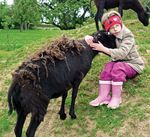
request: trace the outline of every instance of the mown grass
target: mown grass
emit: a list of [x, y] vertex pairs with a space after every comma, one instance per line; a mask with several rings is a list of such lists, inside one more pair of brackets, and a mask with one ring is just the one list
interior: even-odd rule
[[50, 29], [46, 30], [30, 30], [21, 32], [18, 30], [0, 30], [0, 50], [9, 51], [13, 51], [17, 49], [22, 48], [27, 45], [30, 44], [34, 44], [32, 43], [36, 44], [39, 40], [40, 38], [40, 41], [46, 39], [48, 38], [57, 36], [57, 34], [61, 31], [58, 29], [53, 29], [49, 30]]
[[[130, 135], [124, 135], [119, 129], [124, 126], [124, 122], [128, 121], [130, 119], [142, 121], [149, 120], [150, 112], [149, 106], [150, 96], [150, 91], [149, 93], [150, 85], [149, 83], [150, 79], [150, 58], [149, 54], [150, 46], [150, 27], [143, 27], [141, 23], [136, 20], [125, 20], [125, 25], [131, 29], [135, 36], [139, 51], [141, 55], [144, 59], [146, 64], [145, 69], [142, 75], [140, 75], [134, 79], [130, 80], [124, 84], [123, 93], [123, 102], [121, 106], [116, 110], [111, 110], [104, 106], [99, 107], [95, 108], [91, 107], [88, 103], [97, 96], [99, 72], [102, 70], [103, 66], [109, 59], [107, 56], [101, 54], [96, 57], [93, 62], [91, 69], [83, 81], [80, 86], [79, 91], [78, 97], [76, 103], [76, 113], [79, 119], [75, 120], [70, 120], [70, 117], [63, 121], [55, 119], [52, 126], [53, 133], [56, 137], [60, 137], [72, 135], [71, 131], [75, 137], [88, 137], [95, 136], [99, 137], [99, 131], [101, 131], [106, 135], [117, 137], [115, 136], [122, 137]], [[91, 23], [81, 28], [75, 30], [62, 32], [63, 31], [55, 30], [51, 31], [45, 30], [33, 30], [22, 33], [15, 31], [0, 31], [0, 76], [1, 80], [0, 103], [1, 108], [0, 115], [0, 136], [3, 136], [5, 132], [9, 132], [14, 127], [15, 121], [15, 112], [12, 117], [7, 117], [7, 107], [6, 103], [7, 95], [7, 90], [11, 80], [10, 72], [15, 68], [26, 58], [33, 52], [41, 47], [46, 40], [50, 37], [52, 39], [61, 35], [61, 33], [64, 33], [71, 37], [76, 38], [83, 38], [85, 35], [93, 33], [95, 30], [95, 23]], [[66, 102], [66, 110], [69, 110], [70, 102], [70, 93]], [[14, 46], [9, 47], [8, 42]], [[138, 129], [134, 124], [134, 122], [130, 121], [134, 126]], [[7, 33], [9, 33], [9, 37], [7, 37]], [[46, 132], [51, 132], [50, 129]]]

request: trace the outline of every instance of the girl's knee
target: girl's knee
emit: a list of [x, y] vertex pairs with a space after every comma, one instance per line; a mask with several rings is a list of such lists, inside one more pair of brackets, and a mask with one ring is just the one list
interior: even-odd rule
[[126, 74], [124, 70], [124, 66], [122, 62], [119, 62], [115, 63], [111, 72], [112, 80], [115, 81], [122, 81], [122, 82], [126, 81]]
[[108, 62], [110, 63], [106, 63], [103, 70], [100, 75], [100, 79], [103, 80], [111, 80], [111, 71], [113, 67], [114, 63], [115, 62]]
[[100, 77], [101, 80], [111, 80], [112, 78], [111, 79], [111, 75], [110, 71], [105, 70], [101, 72]]

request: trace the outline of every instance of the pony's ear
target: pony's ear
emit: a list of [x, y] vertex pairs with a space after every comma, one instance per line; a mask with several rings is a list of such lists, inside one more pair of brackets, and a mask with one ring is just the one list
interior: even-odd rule
[[148, 5], [146, 5], [145, 8], [146, 12], [150, 15], [150, 9]]
[[107, 35], [111, 35], [111, 33], [107, 31], [105, 31], [104, 34]]
[[150, 9], [148, 5], [145, 6], [145, 7], [148, 12], [150, 12]]
[[93, 41], [94, 43], [98, 43], [98, 41], [97, 37], [93, 37]]
[[97, 32], [95, 33], [93, 33], [93, 41], [94, 43], [98, 43], [98, 37], [99, 33]]

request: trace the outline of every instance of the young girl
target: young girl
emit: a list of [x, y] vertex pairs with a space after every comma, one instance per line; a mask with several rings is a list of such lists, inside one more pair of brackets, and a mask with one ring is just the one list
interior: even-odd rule
[[[141, 73], [144, 67], [144, 63], [138, 53], [135, 45], [135, 41], [134, 37], [132, 33], [129, 29], [125, 27], [122, 21], [121, 17], [119, 13], [115, 11], [111, 11], [109, 12], [104, 14], [101, 22], [104, 29], [109, 32], [116, 37], [116, 44], [117, 48], [115, 49], [110, 49], [103, 46], [102, 43], [93, 43], [93, 37], [91, 36], [85, 36], [86, 41], [91, 47], [94, 50], [100, 51], [110, 55], [111, 59], [111, 61], [106, 64], [105, 65], [103, 70], [100, 75], [99, 86], [99, 92], [98, 97], [94, 100], [90, 102], [91, 107], [92, 106], [97, 106], [105, 104], [108, 104], [107, 107], [113, 109], [115, 109], [119, 107], [119, 105], [122, 101], [121, 97], [121, 93], [123, 82], [124, 82], [129, 78], [135, 77], [136, 75]], [[112, 96], [110, 96], [110, 90], [112, 90]]]

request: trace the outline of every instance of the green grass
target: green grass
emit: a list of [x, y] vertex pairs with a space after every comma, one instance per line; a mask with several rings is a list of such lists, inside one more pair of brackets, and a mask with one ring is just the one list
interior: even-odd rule
[[33, 44], [33, 43], [35, 44], [39, 42], [39, 38], [40, 40], [44, 40], [48, 38], [57, 36], [60, 31], [59, 29], [54, 29], [50, 30], [29, 30], [21, 32], [18, 30], [0, 30], [0, 50], [10, 51], [14, 51], [15, 50], [23, 47], [29, 44]]
[[[135, 20], [125, 20], [125, 25], [131, 29], [135, 36], [137, 44], [139, 48], [139, 52], [146, 62], [145, 69], [142, 75], [140, 75], [134, 79], [129, 81], [124, 84], [123, 93], [123, 102], [120, 107], [116, 110], [110, 110], [105, 106], [94, 108], [89, 106], [89, 102], [97, 96], [98, 84], [98, 77], [99, 73], [102, 69], [104, 64], [109, 60], [109, 57], [102, 55], [98, 55], [93, 61], [91, 69], [81, 84], [79, 90], [78, 97], [76, 101], [76, 113], [79, 119], [75, 120], [71, 120], [69, 116], [65, 121], [60, 121], [59, 119], [55, 119], [52, 126], [53, 131], [52, 133], [57, 137], [61, 137], [72, 134], [77, 137], [89, 137], [93, 136], [96, 137], [100, 130], [104, 134], [115, 137], [118, 135], [118, 137], [131, 136], [126, 133], [122, 134], [119, 128], [123, 127], [125, 122], [128, 122], [128, 127], [139, 130], [134, 123], [134, 122], [138, 121], [142, 122], [149, 119], [150, 113], [149, 107], [150, 95], [149, 91], [150, 87], [149, 80], [150, 82], [150, 58], [148, 50], [150, 50], [150, 27], [144, 27], [139, 21], [134, 19]], [[10, 73], [24, 60], [30, 55], [44, 45], [46, 41], [54, 39], [62, 34], [62, 33], [74, 38], [83, 38], [85, 35], [93, 33], [95, 30], [95, 26], [94, 22], [89, 24], [84, 26], [84, 27], [69, 31], [51, 30], [33, 30], [22, 32], [21, 33], [17, 30], [11, 30], [7, 31], [3, 30], [0, 30], [0, 77], [1, 81], [0, 101], [0, 105], [2, 109], [0, 112], [0, 137], [4, 135], [4, 133], [9, 133], [14, 127], [16, 116], [14, 112], [12, 117], [8, 117], [7, 112], [7, 90], [9, 85], [11, 81], [11, 77]], [[71, 94], [70, 93], [66, 101], [66, 109], [68, 113], [71, 100], [70, 99]], [[45, 132], [51, 132], [50, 128], [49, 130]], [[117, 133], [119, 131], [119, 136]]]
[[7, 115], [7, 110], [6, 109], [2, 109], [0, 112], [0, 137], [1, 137], [5, 134], [4, 133], [12, 130], [12, 126], [14, 126], [14, 123], [13, 125], [14, 121], [14, 115], [15, 117], [14, 113], [11, 117]]

